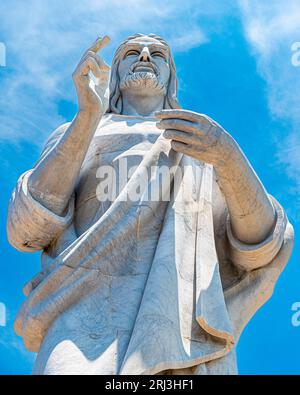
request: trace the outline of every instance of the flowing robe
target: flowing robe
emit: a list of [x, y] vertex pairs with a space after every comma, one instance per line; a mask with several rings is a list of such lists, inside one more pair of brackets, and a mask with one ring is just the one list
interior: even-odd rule
[[[29, 171], [20, 178], [10, 202], [7, 229], [10, 242], [21, 251], [43, 250], [41, 272], [24, 287], [27, 297], [16, 319], [15, 330], [22, 337], [28, 350], [38, 352], [34, 372], [40, 374], [154, 374], [165, 373], [224, 374], [237, 373], [234, 349], [242, 330], [253, 315], [272, 294], [275, 284], [290, 256], [293, 242], [293, 230], [281, 206], [272, 198], [276, 214], [276, 224], [267, 239], [257, 245], [246, 245], [235, 238], [232, 233], [225, 199], [219, 188], [213, 167], [170, 150], [170, 142], [163, 138], [154, 118], [135, 117], [107, 114], [101, 121], [84, 160], [77, 185], [64, 216], [58, 216], [39, 203], [31, 196], [27, 183]], [[104, 166], [113, 167], [117, 178], [124, 169], [118, 164], [126, 162], [132, 174], [118, 190], [114, 189], [112, 201], [100, 199], [104, 191], [98, 172]], [[186, 169], [191, 170], [175, 185], [175, 176], [170, 175], [169, 181], [159, 184], [162, 169]], [[62, 125], [50, 138], [46, 144], [42, 157], [58, 142], [68, 125]], [[161, 192], [158, 199], [149, 198], [149, 190]], [[128, 194], [134, 195], [138, 191], [138, 199], [128, 199]]]

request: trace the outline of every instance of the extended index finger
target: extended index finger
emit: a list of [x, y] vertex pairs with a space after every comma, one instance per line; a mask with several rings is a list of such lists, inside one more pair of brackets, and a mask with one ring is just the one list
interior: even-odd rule
[[107, 36], [101, 37], [99, 37], [95, 42], [88, 50], [88, 51], [92, 51], [92, 52], [96, 53], [100, 50], [107, 46], [109, 44], [110, 40], [109, 36], [105, 35]]

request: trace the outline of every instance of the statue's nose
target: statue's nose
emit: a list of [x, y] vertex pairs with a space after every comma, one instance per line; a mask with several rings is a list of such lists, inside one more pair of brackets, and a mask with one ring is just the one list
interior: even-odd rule
[[139, 61], [144, 62], [149, 62], [151, 59], [151, 57], [148, 47], [144, 47], [140, 54], [139, 59]]

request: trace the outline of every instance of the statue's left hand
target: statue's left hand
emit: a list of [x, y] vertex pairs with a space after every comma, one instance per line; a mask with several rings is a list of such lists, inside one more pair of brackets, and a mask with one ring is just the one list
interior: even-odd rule
[[228, 157], [230, 156], [236, 144], [233, 138], [218, 124], [206, 115], [186, 110], [176, 109], [161, 110], [155, 114], [159, 121], [156, 126], [164, 131], [164, 137], [171, 140], [171, 145], [174, 150], [182, 153], [204, 162], [212, 164], [217, 167], [224, 166]]
[[184, 110], [171, 109], [157, 112], [156, 116], [159, 121], [157, 127], [164, 130], [164, 137], [171, 140], [171, 145], [174, 150], [206, 163], [212, 164], [218, 176], [217, 180], [225, 197], [230, 217], [230, 222], [233, 233], [238, 240], [247, 244], [254, 244], [261, 243], [270, 233], [274, 226], [276, 218], [274, 208], [264, 188], [249, 162], [235, 140], [218, 124], [207, 116], [193, 112]]

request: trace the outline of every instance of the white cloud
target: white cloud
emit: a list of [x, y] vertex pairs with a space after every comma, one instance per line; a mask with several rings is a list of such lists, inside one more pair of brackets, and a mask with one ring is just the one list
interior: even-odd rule
[[16, 354], [23, 359], [25, 363], [32, 365], [33, 362], [35, 358], [35, 354], [31, 353], [30, 353], [26, 350], [24, 345], [22, 339], [16, 336], [12, 327], [8, 327], [4, 329], [2, 328], [1, 327], [0, 346], [9, 351]]
[[28, 352], [25, 347], [21, 338], [16, 336], [14, 332], [13, 325], [11, 318], [16, 316], [16, 311], [6, 311], [6, 316], [5, 325], [0, 326], [0, 348], [3, 354], [9, 353], [11, 358], [11, 356], [17, 357], [22, 360], [24, 364], [24, 368], [32, 366], [33, 362], [35, 358], [35, 354]]
[[65, 121], [59, 114], [58, 102], [64, 100], [75, 102], [76, 98], [71, 78], [72, 71], [84, 50], [100, 35], [109, 34], [113, 40], [110, 47], [104, 50], [104, 55], [109, 61], [117, 45], [130, 34], [137, 32], [154, 32], [164, 36], [171, 44], [175, 51], [183, 51], [197, 46], [207, 40], [197, 20], [197, 15], [207, 12], [215, 12], [209, 7], [204, 7], [205, 1], [177, 1], [119, 0], [42, 0], [31, 0], [25, 1], [13, 0], [0, 3], [1, 31], [0, 41], [5, 42], [7, 49], [7, 68], [0, 68], [1, 93], [0, 98], [0, 139], [18, 143], [25, 140], [41, 144], [48, 133], [60, 124]]
[[[63, 100], [76, 104], [76, 97], [71, 77], [72, 72], [82, 53], [97, 35], [109, 34], [112, 39], [111, 45], [102, 52], [106, 60], [110, 61], [116, 47], [127, 35], [135, 32], [158, 33], [169, 41], [174, 51], [187, 51], [204, 43], [208, 40], [213, 29], [222, 24], [222, 20], [233, 12], [234, 7], [219, 1], [208, 2], [204, 0], [164, 0], [126, 0], [32, 0], [8, 0], [0, 2], [1, 31], [0, 41], [5, 43], [7, 51], [7, 68], [0, 68], [0, 141], [18, 144], [24, 141], [31, 142], [41, 145], [46, 137], [53, 129], [66, 120], [60, 115], [59, 102]], [[297, 140], [297, 130], [300, 119], [299, 102], [300, 82], [300, 69], [291, 65], [291, 46], [293, 42], [300, 41], [300, 0], [274, 0], [271, 7], [269, 0], [237, 0], [247, 37], [258, 62], [258, 70], [267, 82], [269, 105], [272, 115], [292, 121], [295, 137], [287, 141]], [[286, 164], [289, 169], [300, 168], [297, 163], [293, 167], [290, 162]], [[289, 156], [296, 162], [297, 154]], [[290, 143], [286, 142], [288, 151]]]
[[273, 52], [281, 42], [286, 39], [290, 39], [295, 33], [299, 31], [300, 5], [299, 0], [292, 0], [288, 1], [282, 0], [274, 0], [271, 7], [269, 1], [250, 0], [240, 0], [239, 2], [243, 15], [247, 35], [252, 44], [259, 50], [261, 54], [267, 55]]
[[299, 191], [300, 185], [300, 68], [293, 66], [292, 61], [293, 54], [291, 50], [293, 43], [300, 41], [300, 0], [275, 0], [271, 2], [255, 0], [239, 0], [246, 36], [257, 59], [258, 71], [267, 83], [267, 92], [270, 111], [273, 116], [286, 122], [290, 125], [290, 132], [286, 139], [280, 142], [278, 149], [279, 161], [286, 167], [288, 174], [296, 183]]

